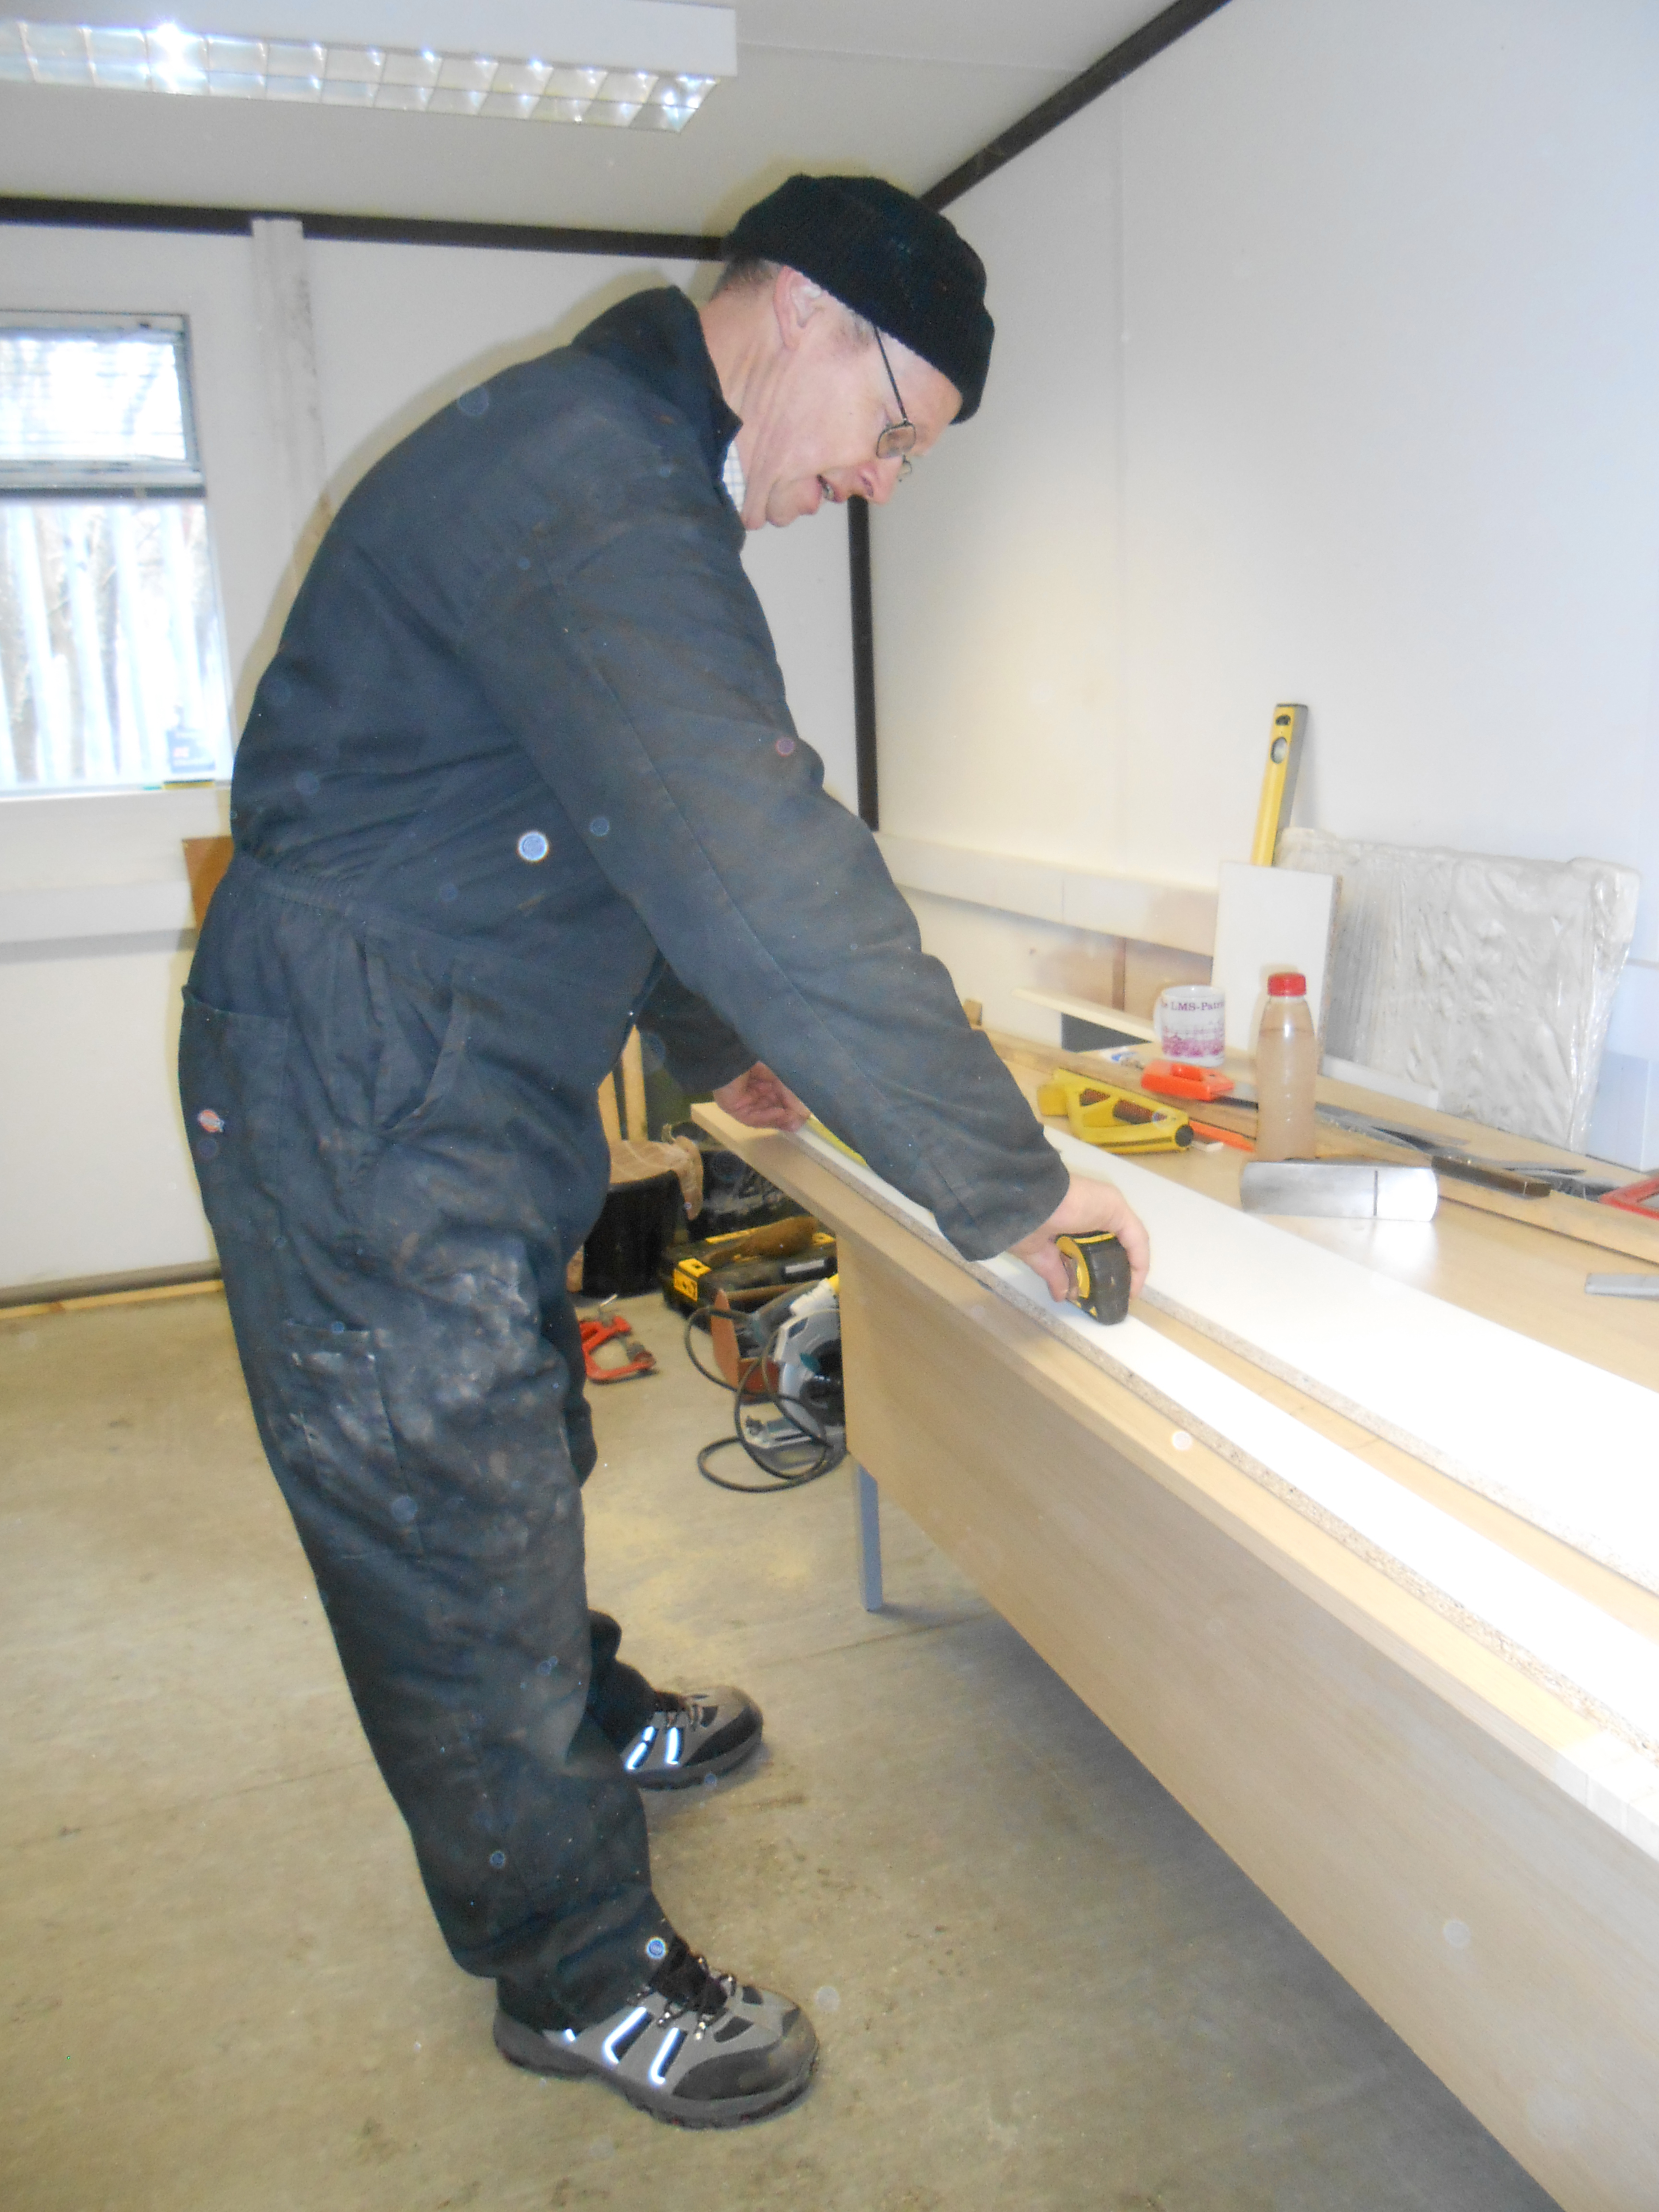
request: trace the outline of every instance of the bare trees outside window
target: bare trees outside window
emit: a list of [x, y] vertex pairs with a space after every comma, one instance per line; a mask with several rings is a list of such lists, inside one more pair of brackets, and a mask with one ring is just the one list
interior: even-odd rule
[[191, 398], [186, 331], [181, 318], [0, 316], [0, 792], [138, 787], [228, 776], [231, 740], [222, 647]]

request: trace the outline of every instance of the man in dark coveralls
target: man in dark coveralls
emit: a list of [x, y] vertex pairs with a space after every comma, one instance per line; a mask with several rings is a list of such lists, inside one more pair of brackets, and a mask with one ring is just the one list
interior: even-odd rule
[[981, 264], [943, 217], [874, 179], [794, 178], [738, 223], [720, 290], [701, 313], [672, 289], [635, 295], [559, 349], [469, 391], [385, 458], [348, 500], [317, 555], [252, 710], [234, 770], [235, 858], [209, 914], [188, 988], [180, 1065], [184, 1107], [259, 1431], [316, 1576], [351, 1692], [453, 1956], [497, 1984], [496, 2041], [507, 2058], [545, 2072], [609, 2079], [638, 2106], [686, 2124], [729, 2125], [785, 2105], [807, 2085], [817, 2039], [795, 2006], [709, 1967], [677, 1934], [652, 1892], [640, 1790], [721, 1771], [755, 1748], [761, 1716], [740, 1692], [661, 1692], [617, 1659], [618, 1626], [586, 1607], [580, 1486], [595, 1457], [565, 1265], [597, 1218], [609, 1176], [595, 1091], [637, 1022], [682, 1083], [757, 1127], [798, 1127], [810, 1103], [971, 1258], [1016, 1249], [1062, 1295], [1061, 1231], [1115, 1229], [1144, 1275], [1145, 1233], [1109, 1186], [1073, 1182], [986, 1039], [970, 1030], [860, 822], [823, 793], [821, 763], [796, 737], [764, 618], [739, 561], [744, 532], [856, 495], [884, 502], [910, 461], [978, 405], [992, 346]]

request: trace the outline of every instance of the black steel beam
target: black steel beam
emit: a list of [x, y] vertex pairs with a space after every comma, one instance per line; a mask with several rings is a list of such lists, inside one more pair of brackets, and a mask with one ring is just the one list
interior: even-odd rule
[[418, 219], [301, 212], [299, 217], [307, 238], [350, 242], [410, 244], [636, 258], [709, 260], [720, 258], [721, 239], [706, 234], [583, 228], [443, 219]]
[[[1227, 0], [1173, 0], [1173, 3], [921, 196], [928, 205], [940, 209], [1011, 161], [1227, 3]], [[855, 738], [859, 813], [872, 830], [879, 827], [878, 750], [869, 514], [866, 501], [854, 498], [848, 502], [851, 590]]]
[[872, 831], [880, 826], [876, 719], [876, 702], [869, 507], [864, 498], [854, 496], [848, 501], [848, 539], [857, 795], [860, 817]]
[[136, 203], [0, 196], [0, 222], [41, 226], [217, 234], [247, 234], [252, 217], [248, 210], [219, 208], [156, 205]]
[[221, 207], [0, 196], [0, 223], [223, 235], [247, 234], [255, 217], [275, 216], [300, 222], [307, 237], [325, 240], [437, 246], [653, 258], [711, 260], [719, 258], [720, 240], [707, 234], [567, 228], [517, 223], [362, 215], [315, 210]]
[[940, 210], [988, 177], [1227, 4], [1227, 0], [1174, 0], [1172, 3], [957, 167], [921, 196], [928, 205]]

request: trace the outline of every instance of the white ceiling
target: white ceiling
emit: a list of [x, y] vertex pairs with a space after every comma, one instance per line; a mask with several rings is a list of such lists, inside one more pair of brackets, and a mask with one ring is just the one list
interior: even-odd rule
[[[929, 185], [1159, 10], [1158, 0], [737, 0], [740, 68], [679, 136], [106, 92], [0, 86], [0, 193], [286, 208], [675, 231], [720, 231], [754, 198], [794, 169], [873, 171], [915, 190]], [[210, 0], [179, 15], [210, 30]], [[454, 0], [458, 43], [465, 45], [466, 6]]]

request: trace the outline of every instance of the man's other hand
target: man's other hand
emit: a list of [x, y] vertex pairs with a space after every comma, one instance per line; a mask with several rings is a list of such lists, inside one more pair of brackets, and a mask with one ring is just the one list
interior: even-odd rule
[[714, 1102], [738, 1121], [749, 1127], [792, 1131], [803, 1127], [810, 1117], [810, 1109], [763, 1064], [757, 1063], [743, 1074], [713, 1092]]
[[1073, 1176], [1067, 1194], [1055, 1212], [1036, 1230], [1008, 1249], [1038, 1273], [1057, 1301], [1068, 1297], [1072, 1284], [1066, 1262], [1054, 1240], [1061, 1234], [1080, 1235], [1107, 1230], [1117, 1237], [1128, 1255], [1132, 1268], [1131, 1295], [1139, 1295], [1146, 1279], [1150, 1261], [1150, 1240], [1141, 1223], [1115, 1186], [1092, 1178]]

